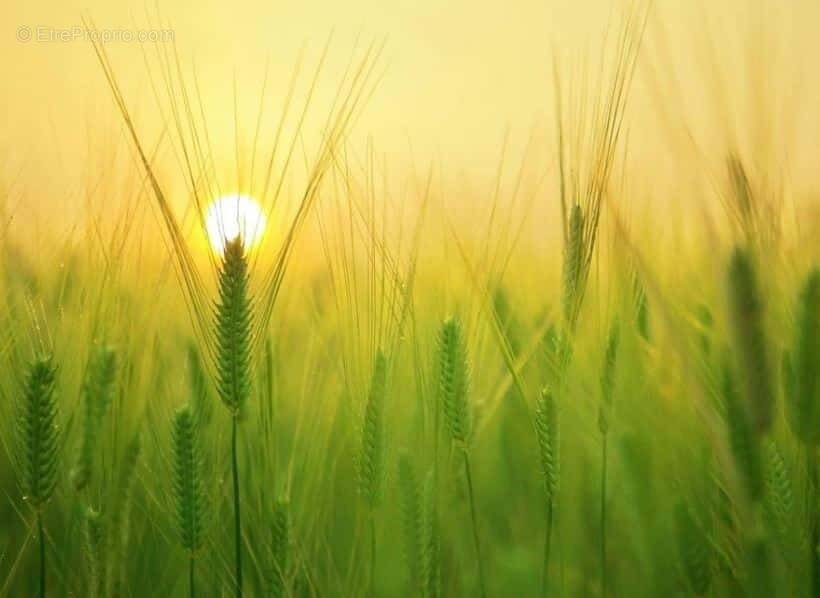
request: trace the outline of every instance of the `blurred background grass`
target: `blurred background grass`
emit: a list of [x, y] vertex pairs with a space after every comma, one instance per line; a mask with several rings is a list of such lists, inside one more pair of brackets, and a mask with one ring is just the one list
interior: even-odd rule
[[[344, 68], [373, 40], [387, 39], [367, 107], [340, 148], [302, 233], [260, 354], [241, 442], [248, 593], [263, 595], [272, 502], [288, 496], [294, 528], [289, 586], [293, 595], [363, 595], [368, 585], [369, 558], [364, 513], [356, 491], [356, 453], [374, 353], [390, 344], [385, 498], [377, 516], [377, 594], [412, 595], [402, 554], [395, 460], [407, 448], [421, 481], [433, 466], [436, 331], [444, 317], [457, 312], [465, 322], [476, 424], [472, 456], [489, 595], [532, 595], [539, 586], [543, 532], [543, 492], [530, 410], [542, 386], [555, 384], [544, 338], [560, 327], [562, 242], [556, 157], [556, 76], [563, 82], [569, 119], [583, 123], [584, 87], [612, 66], [610, 3], [590, 0], [580, 3], [310, 3], [235, 6], [170, 4], [146, 13], [143, 5], [36, 3], [3, 6], [0, 164], [2, 201], [3, 457], [1, 462], [0, 594], [35, 595], [35, 535], [10, 462], [13, 408], [25, 364], [39, 348], [52, 349], [58, 366], [64, 467], [46, 517], [53, 595], [89, 595], [83, 505], [106, 510], [126, 446], [139, 429], [143, 442], [124, 557], [111, 552], [110, 573], [123, 565], [126, 595], [141, 595], [148, 579], [154, 595], [184, 595], [186, 556], [177, 544], [170, 505], [170, 420], [173, 409], [192, 398], [190, 346], [198, 341], [150, 190], [89, 43], [18, 42], [18, 26], [71, 28], [90, 15], [98, 28], [171, 26], [188, 89], [196, 73], [213, 158], [206, 175], [228, 186], [247, 178], [260, 157], [253, 146], [260, 95], [268, 73], [260, 139], [272, 137], [302, 45], [307, 49], [293, 104], [303, 105], [329, 30], [336, 29], [314, 99], [266, 242], [256, 251], [263, 266], [275, 250], [301, 191]], [[720, 512], [699, 504], [737, 493], [714, 377], [726, 339], [725, 266], [730, 247], [744, 236], [731, 206], [737, 191], [726, 158], [738, 157], [760, 209], [761, 268], [773, 356], [791, 343], [797, 285], [818, 257], [816, 174], [820, 89], [810, 74], [819, 8], [811, 1], [656, 5], [650, 13], [602, 216], [601, 234], [560, 407], [562, 471], [550, 582], [563, 595], [599, 593], [599, 375], [609, 323], [617, 315], [624, 323], [611, 441], [607, 567], [613, 596], [688, 593], [673, 510], [681, 498], [700, 515]], [[162, 79], [165, 46], [105, 45], [138, 129], [182, 227], [210, 297], [215, 291], [207, 243], [199, 229], [180, 155], [181, 136], [170, 108], [180, 92]], [[214, 420], [202, 438], [214, 515], [198, 572], [206, 595], [228, 594], [232, 575], [227, 454], [228, 419], [214, 397]], [[80, 495], [67, 482], [79, 434], [83, 382], [90, 357], [103, 345], [115, 347], [119, 363], [115, 399], [104, 421], [92, 485]], [[443, 595], [476, 595], [477, 582], [461, 462], [442, 451], [441, 523]], [[712, 535], [716, 594], [732, 595], [740, 532], [723, 521]], [[779, 418], [773, 435], [786, 457], [797, 495], [804, 491], [799, 447]], [[773, 560], [782, 596], [807, 592], [790, 567], [788, 549], [777, 549]], [[636, 278], [647, 295], [649, 335], [642, 335], [636, 318]], [[517, 366], [521, 387], [515, 386], [503, 355], [507, 345]], [[406, 319], [397, 317], [404, 296], [410, 297]], [[805, 553], [802, 535], [790, 538]]]

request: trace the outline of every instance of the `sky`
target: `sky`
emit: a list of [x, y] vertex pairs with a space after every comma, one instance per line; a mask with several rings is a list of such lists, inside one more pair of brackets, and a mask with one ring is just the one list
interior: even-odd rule
[[[124, 150], [121, 123], [98, 63], [81, 27], [87, 18], [104, 34], [122, 37], [105, 45], [141, 132], [149, 141], [158, 139], [166, 120], [150, 86], [160, 72], [142, 45], [126, 37], [168, 28], [186, 76], [196, 72], [213, 145], [220, 160], [230, 161], [235, 155], [234, 96], [240, 117], [240, 140], [251, 138], [263, 80], [268, 76], [267, 114], [277, 114], [291, 73], [301, 54], [305, 66], [299, 94], [305, 92], [307, 77], [333, 34], [308, 130], [319, 131], [323, 106], [329, 105], [345, 65], [370, 42], [384, 43], [379, 83], [351, 138], [362, 147], [369, 142], [396, 173], [434, 163], [457, 179], [483, 181], [493, 177], [505, 137], [511, 157], [530, 147], [536, 168], [554, 169], [554, 63], [566, 79], [593, 66], [605, 43], [607, 26], [627, 3], [619, 0], [387, 0], [213, 1], [111, 2], [107, 0], [6, 0], [0, 11], [0, 185], [47, 211], [81, 194], [112, 154]], [[820, 55], [820, 4], [807, 0], [721, 0], [713, 3], [655, 0], [649, 17], [628, 115], [631, 168], [657, 176], [739, 144], [763, 163], [789, 164], [789, 178], [810, 190], [820, 122], [820, 92], [811, 57]]]

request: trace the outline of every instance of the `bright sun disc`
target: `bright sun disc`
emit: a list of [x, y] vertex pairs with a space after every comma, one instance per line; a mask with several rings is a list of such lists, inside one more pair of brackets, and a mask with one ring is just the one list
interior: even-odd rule
[[260, 206], [254, 199], [248, 196], [239, 194], [232, 194], [220, 197], [211, 203], [206, 212], [205, 221], [206, 231], [210, 242], [216, 251], [223, 253], [227, 241], [242, 237], [246, 248], [253, 247], [262, 239], [266, 224], [266, 219]]

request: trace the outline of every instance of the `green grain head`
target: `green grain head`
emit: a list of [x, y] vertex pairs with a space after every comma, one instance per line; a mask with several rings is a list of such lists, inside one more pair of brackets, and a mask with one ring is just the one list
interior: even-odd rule
[[536, 404], [534, 421], [546, 496], [547, 501], [555, 501], [558, 489], [560, 474], [560, 461], [558, 416], [554, 397], [547, 389], [543, 389]]
[[563, 386], [563, 380], [572, 357], [572, 345], [569, 336], [565, 332], [557, 330], [555, 326], [550, 325], [545, 334], [542, 340], [544, 358], [549, 382], [559, 388]]
[[404, 453], [400, 456], [398, 468], [398, 478], [401, 514], [401, 523], [405, 558], [407, 562], [411, 589], [414, 596], [423, 594], [425, 585], [423, 555], [424, 551], [424, 533], [423, 510], [420, 486], [412, 463], [408, 454]]
[[805, 444], [815, 446], [820, 445], [820, 269], [815, 268], [808, 276], [800, 292], [797, 309], [796, 334], [792, 363], [784, 367], [784, 381], [787, 387], [787, 406], [788, 420], [793, 433]]
[[732, 347], [738, 366], [738, 374], [750, 412], [754, 430], [758, 434], [765, 434], [771, 426], [774, 409], [774, 397], [767, 343], [764, 326], [764, 309], [762, 295], [753, 258], [750, 252], [737, 247], [731, 256], [728, 272], [728, 300], [732, 339]]
[[37, 510], [41, 509], [53, 494], [57, 482], [59, 437], [57, 422], [57, 404], [55, 398], [55, 388], [56, 370], [51, 357], [42, 356], [35, 359], [33, 363], [28, 367], [17, 409], [17, 455], [19, 462], [21, 488], [25, 501]]
[[110, 517], [112, 528], [126, 535], [123, 539], [124, 544], [127, 540], [127, 534], [125, 530], [131, 506], [131, 499], [136, 480], [137, 468], [142, 448], [141, 435], [137, 431], [128, 443], [120, 458], [115, 478], [115, 482], [111, 490], [111, 506]]
[[705, 529], [693, 516], [689, 507], [684, 502], [678, 502], [675, 512], [675, 517], [678, 549], [681, 563], [687, 583], [693, 593], [700, 596], [708, 593], [711, 583], [711, 572], [712, 550], [709, 538]]
[[727, 159], [727, 163], [731, 188], [732, 207], [735, 209], [737, 218], [742, 226], [742, 230], [750, 240], [753, 239], [754, 228], [756, 223], [754, 222], [755, 206], [754, 196], [749, 179], [742, 161], [737, 155], [730, 154]]
[[292, 526], [291, 525], [289, 501], [285, 498], [279, 498], [275, 502], [271, 519], [271, 533], [269, 579], [270, 595], [275, 598], [283, 597], [288, 595], [288, 581], [290, 561]]
[[89, 506], [85, 508], [84, 515], [87, 566], [88, 572], [87, 597], [95, 598], [103, 595], [106, 582], [106, 559], [107, 549], [105, 521], [102, 512]]
[[648, 301], [644, 287], [636, 273], [633, 277], [633, 303], [635, 323], [638, 332], [644, 340], [650, 341], [650, 325], [649, 306]]
[[611, 415], [616, 377], [616, 370], [618, 351], [620, 340], [620, 329], [618, 320], [614, 319], [608, 332], [606, 345], [600, 378], [601, 394], [601, 403], [599, 407], [599, 417], [598, 422], [600, 434], [607, 434], [609, 427], [609, 420]]
[[468, 400], [469, 386], [469, 370], [466, 349], [460, 321], [455, 316], [444, 321], [440, 328], [438, 348], [438, 394], [446, 428], [453, 441], [465, 446], [469, 440], [471, 425], [471, 414]]
[[565, 323], [572, 329], [577, 315], [582, 275], [584, 221], [582, 209], [579, 204], [575, 204], [572, 208], [570, 215], [569, 224], [564, 251], [563, 262], [563, 291], [562, 300]]
[[206, 512], [206, 497], [203, 473], [203, 462], [198, 443], [196, 421], [190, 406], [186, 405], [177, 410], [173, 416], [172, 429], [173, 462], [172, 485], [176, 509], [176, 519], [180, 541], [184, 549], [190, 553], [197, 551], [202, 546], [204, 531], [204, 520]]
[[362, 428], [361, 444], [358, 463], [359, 492], [370, 509], [375, 508], [381, 497], [384, 468], [385, 447], [384, 412], [387, 389], [387, 362], [383, 353], [380, 351], [375, 355]]
[[83, 410], [80, 444], [75, 465], [71, 473], [72, 482], [76, 490], [81, 490], [87, 487], [92, 478], [95, 458], [104, 416], [114, 398], [117, 370], [116, 352], [110, 347], [103, 347], [91, 355], [82, 392]]
[[763, 491], [763, 480], [760, 459], [759, 445], [750, 419], [748, 410], [740, 397], [730, 367], [725, 363], [722, 368], [722, 396], [729, 439], [729, 446], [738, 472], [748, 497], [754, 500], [761, 499]]
[[218, 393], [222, 401], [234, 416], [238, 415], [249, 396], [251, 386], [250, 371], [252, 316], [252, 308], [249, 296], [249, 279], [247, 258], [241, 236], [226, 243], [218, 277], [218, 288], [219, 296], [215, 311], [216, 359], [217, 378], [216, 383]]
[[794, 491], [790, 474], [784, 458], [774, 441], [770, 441], [766, 444], [764, 452], [765, 488], [764, 504], [768, 520], [772, 529], [779, 538], [786, 538], [793, 530], [792, 525], [795, 509]]
[[424, 586], [427, 598], [436, 598], [442, 595], [441, 564], [442, 552], [437, 495], [437, 486], [433, 469], [426, 476], [422, 489], [423, 525], [422, 550], [422, 559]]

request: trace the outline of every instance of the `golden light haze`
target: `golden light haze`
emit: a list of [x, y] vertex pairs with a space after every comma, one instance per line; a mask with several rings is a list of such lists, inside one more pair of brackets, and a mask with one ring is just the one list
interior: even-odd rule
[[[395, 177], [435, 163], [452, 184], [485, 189], [494, 176], [506, 135], [509, 164], [515, 165], [529, 138], [530, 169], [548, 174], [555, 171], [553, 62], [566, 82], [594, 69], [609, 18], [615, 26], [626, 2], [599, 0], [434, 1], [310, 0], [295, 2], [131, 2], [38, 0], [30, 2], [5, 2], [0, 10], [0, 76], [5, 90], [0, 97], [0, 182], [21, 207], [54, 214], [56, 207], [77, 206], [116, 154], [132, 155], [91, 45], [86, 40], [38, 41], [39, 32], [75, 31], [87, 17], [102, 31], [170, 28], [186, 75], [196, 72], [219, 168], [233, 169], [237, 136], [248, 149], [266, 70], [269, 74], [266, 113], [277, 114], [294, 65], [305, 48], [301, 94], [331, 32], [330, 53], [306, 132], [317, 132], [338, 80], [357, 47], [384, 40], [383, 75], [351, 137], [353, 147], [363, 148], [368, 139]], [[731, 145], [746, 148], [750, 162], [782, 175], [800, 194], [814, 191], [820, 121], [820, 92], [812, 58], [820, 54], [820, 4], [806, 0], [731, 0], [693, 3], [656, 0], [651, 10], [627, 116], [629, 150], [628, 171], [636, 172], [668, 201], [681, 182], [710, 169], [717, 171]], [[156, 103], [151, 85], [163, 86], [147, 45], [148, 67], [140, 43], [115, 41], [105, 44], [127, 100], [149, 147], [156, 143], [169, 120]], [[234, 131], [234, 88], [241, 132]], [[28, 28], [33, 39], [20, 41], [21, 28]]]

